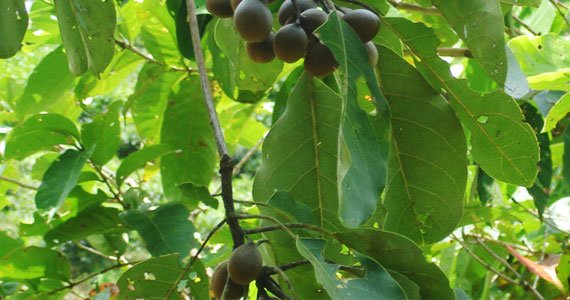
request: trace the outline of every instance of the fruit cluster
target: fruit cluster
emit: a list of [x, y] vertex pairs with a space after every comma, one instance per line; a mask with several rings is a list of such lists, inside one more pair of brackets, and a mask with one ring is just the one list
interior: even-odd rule
[[[278, 20], [281, 27], [276, 33], [272, 33], [273, 17], [267, 5], [277, 0], [207, 0], [206, 5], [208, 10], [212, 15], [223, 18], [232, 17], [237, 31], [246, 42], [247, 55], [256, 63], [266, 63], [272, 61], [275, 57], [287, 63], [293, 63], [304, 57], [304, 67], [306, 72], [313, 76], [325, 76], [330, 74], [338, 68], [338, 64], [329, 48], [320, 42], [314, 31], [327, 21], [328, 15], [314, 0], [285, 0], [280, 7], [278, 14]], [[377, 49], [371, 41], [378, 32], [380, 25], [380, 21], [377, 15], [367, 9], [353, 9], [340, 7], [334, 11], [355, 30], [367, 49], [370, 63], [375, 66], [378, 58]]]
[[255, 243], [251, 241], [240, 246], [233, 250], [229, 260], [224, 261], [216, 267], [212, 276], [210, 287], [212, 293], [216, 299], [221, 299], [223, 294], [224, 288], [229, 275], [229, 284], [227, 294], [225, 299], [230, 300], [241, 298], [248, 284], [257, 278], [262, 269], [263, 263], [261, 255]]

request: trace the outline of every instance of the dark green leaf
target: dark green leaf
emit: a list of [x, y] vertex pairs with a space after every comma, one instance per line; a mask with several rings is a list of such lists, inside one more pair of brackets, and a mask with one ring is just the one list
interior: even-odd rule
[[404, 291], [408, 300], [421, 300], [421, 297], [419, 288], [417, 284], [416, 284], [411, 280], [407, 277], [395, 271], [389, 271], [390, 275], [393, 279], [397, 281], [400, 286]]
[[183, 203], [187, 204], [193, 209], [197, 208], [199, 203], [202, 203], [211, 207], [215, 209], [218, 207], [218, 201], [216, 198], [212, 197], [206, 186], [201, 186], [190, 183], [184, 183], [178, 186], [182, 193], [184, 197]]
[[26, 31], [28, 23], [28, 15], [25, 6], [25, 0], [2, 0], [0, 3], [0, 58], [8, 58], [16, 54], [20, 47]]
[[463, 201], [467, 178], [467, 150], [465, 137], [459, 121], [449, 105], [422, 77], [420, 73], [393, 52], [383, 47], [379, 47], [379, 68], [382, 87], [391, 107], [392, 117], [392, 150], [390, 154], [388, 173], [389, 182], [383, 204], [387, 210], [384, 228], [404, 235], [421, 244], [435, 242], [449, 235], [458, 224], [463, 212]]
[[45, 110], [60, 100], [73, 85], [74, 81], [73, 76], [67, 69], [67, 60], [62, 47], [58, 47], [46, 56], [43, 59], [36, 67], [31, 75], [30, 75], [22, 97], [17, 101], [15, 110], [21, 118], [29, 114], [34, 114]]
[[120, 137], [121, 129], [119, 119], [119, 114], [122, 103], [118, 101], [110, 105], [107, 113], [95, 117], [93, 122], [82, 125], [82, 143], [85, 148], [89, 148], [94, 146], [94, 150], [90, 158], [92, 162], [100, 166], [105, 164], [114, 157], [121, 141]]
[[[196, 260], [189, 269], [181, 268], [177, 261], [179, 261], [178, 254], [173, 254], [147, 260], [137, 264], [122, 274], [117, 283], [120, 290], [119, 299], [137, 299], [141, 298], [150, 299], [210, 299], [209, 294], [209, 281], [204, 266], [200, 260]], [[186, 290], [189, 289], [190, 293]]]
[[77, 183], [82, 169], [93, 149], [93, 147], [87, 151], [68, 150], [60, 156], [57, 160], [53, 162], [44, 175], [40, 186], [35, 197], [36, 207], [41, 210], [46, 210], [59, 207]]
[[122, 213], [121, 216], [127, 226], [136, 229], [143, 240], [148, 251], [155, 257], [166, 254], [179, 253], [181, 260], [188, 256], [192, 248], [199, 246], [193, 236], [196, 231], [194, 226], [189, 220], [190, 211], [184, 205], [176, 203], [168, 203], [160, 206], [154, 210], [130, 210]]
[[45, 234], [44, 239], [49, 245], [59, 244], [64, 242], [82, 239], [92, 234], [101, 233], [120, 230], [122, 226], [122, 222], [119, 216], [119, 211], [113, 208], [97, 206], [83, 211], [76, 216], [69, 219]]
[[491, 201], [493, 197], [492, 189], [495, 182], [494, 179], [484, 172], [483, 170], [479, 169], [477, 175], [477, 193], [479, 197], [479, 199], [482, 205], [485, 206], [487, 202]]
[[103, 72], [112, 59], [115, 45], [113, 36], [116, 24], [116, 16], [115, 12], [114, 1], [101, 1], [81, 0], [73, 1], [57, 0], [55, 2], [57, 15], [63, 42], [69, 62], [69, 68], [76, 76], [80, 76], [89, 69], [96, 76]]
[[123, 233], [105, 233], [103, 234], [93, 234], [87, 237], [86, 239], [93, 248], [99, 251], [104, 254], [117, 257], [123, 254], [127, 248], [128, 244], [123, 237]]
[[435, 264], [427, 262], [422, 250], [410, 240], [398, 234], [374, 229], [364, 229], [362, 230], [345, 232], [336, 234], [340, 241], [349, 247], [374, 259], [389, 271], [395, 271], [407, 277], [419, 286], [422, 299], [455, 299], [454, 291], [449, 286], [449, 282], [447, 278], [444, 274]]
[[326, 244], [326, 240], [297, 238], [296, 243], [297, 248], [303, 257], [309, 260], [315, 270], [316, 278], [323, 286], [332, 299], [407, 299], [404, 291], [382, 266], [372, 259], [365, 257], [360, 258], [362, 265], [366, 271], [366, 275], [362, 278], [346, 280], [340, 280], [336, 275], [340, 265], [326, 263], [322, 255]]
[[[181, 54], [185, 57], [189, 59], [194, 59], [194, 52], [193, 45], [191, 37], [187, 11], [186, 1], [180, 1], [180, 5], [176, 11], [175, 17], [176, 25], [176, 36], [177, 40], [178, 48]], [[198, 14], [197, 18], [199, 29], [200, 36], [203, 36], [206, 26], [213, 19], [212, 15], [208, 14]]]
[[298, 222], [306, 224], [310, 224], [315, 225], [315, 220], [311, 212], [311, 209], [306, 204], [296, 201], [289, 192], [285, 191], [277, 191], [269, 200], [267, 204], [271, 206], [272, 208], [277, 209], [289, 216], [285, 216], [289, 218], [291, 222]]
[[73, 145], [75, 139], [79, 140], [79, 133], [73, 122], [63, 116], [55, 114], [42, 114], [36, 115], [29, 118], [23, 123], [15, 127], [10, 133], [6, 142], [6, 147], [5, 158], [8, 159], [14, 158], [21, 159], [42, 150], [54, 149], [53, 146], [61, 144]]
[[12, 251], [0, 258], [0, 278], [24, 279], [43, 278], [51, 278], [66, 281], [70, 278], [70, 267], [67, 258], [58, 252], [47, 248], [35, 247], [22, 247]]
[[126, 177], [138, 169], [144, 167], [148, 163], [159, 158], [164, 155], [170, 153], [174, 151], [173, 147], [169, 145], [151, 145], [135, 152], [131, 154], [125, 158], [117, 170], [116, 175], [117, 180], [119, 187]]

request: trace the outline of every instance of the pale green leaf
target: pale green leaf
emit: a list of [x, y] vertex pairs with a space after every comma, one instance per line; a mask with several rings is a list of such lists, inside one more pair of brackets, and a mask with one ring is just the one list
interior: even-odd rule
[[179, 259], [177, 254], [173, 254], [146, 260], [137, 264], [122, 274], [117, 283], [120, 290], [119, 299], [181, 299], [210, 299], [209, 294], [209, 281], [203, 264], [200, 260], [196, 260], [190, 268], [182, 268], [178, 263]]
[[554, 18], [556, 15], [556, 10], [552, 3], [548, 1], [542, 1], [539, 6], [537, 10], [532, 10], [530, 16], [524, 19], [524, 22], [539, 35], [549, 33], [554, 20]]
[[541, 74], [533, 76], [528, 77], [528, 81], [530, 85], [530, 87], [536, 90], [553, 90], [570, 91], [570, 68], [565, 69], [561, 69], [557, 71], [553, 72], [545, 72]]
[[502, 3], [507, 4], [513, 5], [526, 6], [539, 7], [542, 0], [501, 0]]
[[570, 42], [553, 33], [549, 33], [541, 36], [533, 36], [527, 35], [516, 37], [509, 41], [508, 45], [513, 52], [521, 67], [526, 76], [532, 76], [539, 75], [543, 73], [554, 72], [570, 67], [570, 55], [567, 54], [570, 47]]
[[16, 54], [20, 47], [26, 31], [28, 23], [28, 14], [25, 7], [25, 0], [2, 0], [0, 3], [0, 58], [8, 58]]
[[29, 118], [23, 123], [15, 127], [8, 136], [6, 144], [5, 158], [10, 159], [12, 158], [21, 159], [42, 150], [53, 149], [53, 146], [60, 144], [73, 144], [75, 139], [79, 140], [79, 133], [74, 123], [70, 120], [60, 115], [54, 114], [39, 114]]
[[553, 107], [550, 110], [548, 114], [545, 119], [544, 127], [543, 127], [541, 132], [546, 132], [550, 131], [555, 128], [558, 122], [567, 115], [570, 111], [570, 93], [567, 93], [557, 101]]

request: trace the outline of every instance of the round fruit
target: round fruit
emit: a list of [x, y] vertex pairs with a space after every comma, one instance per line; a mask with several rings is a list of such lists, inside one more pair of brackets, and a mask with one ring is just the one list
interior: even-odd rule
[[206, 6], [208, 11], [213, 15], [222, 18], [232, 17], [233, 13], [230, 0], [206, 0]]
[[328, 15], [323, 11], [317, 8], [313, 8], [306, 10], [300, 14], [300, 21], [301, 27], [305, 30], [307, 34], [312, 34], [314, 31], [316, 29], [327, 21]]
[[243, 39], [249, 42], [260, 42], [266, 40], [271, 32], [272, 24], [273, 21], [271, 12], [263, 0], [243, 0], [236, 8], [233, 20], [238, 32]]
[[305, 31], [297, 24], [289, 24], [282, 27], [276, 34], [274, 42], [274, 50], [277, 57], [284, 62], [292, 63], [304, 57], [307, 49], [308, 40]]
[[227, 268], [231, 280], [239, 284], [246, 285], [257, 278], [262, 269], [263, 263], [261, 255], [255, 243], [250, 241], [238, 247], [232, 251]]
[[307, 54], [304, 61], [304, 67], [306, 72], [311, 75], [317, 77], [324, 76], [328, 75], [332, 73], [337, 69], [339, 65], [330, 49], [325, 45], [321, 43], [311, 43], [307, 51]]
[[[216, 299], [221, 299], [223, 292], [228, 276], [228, 270], [227, 266], [229, 261], [224, 261], [218, 265], [215, 269], [211, 279], [210, 288], [214, 295]], [[236, 300], [242, 297], [245, 289], [245, 286], [240, 285], [230, 280], [227, 294], [225, 299], [232, 300]]]
[[230, 0], [231, 7], [233, 11], [235, 11], [237, 7], [242, 1], [243, 0]]
[[[278, 18], [280, 25], [285, 25], [289, 19], [293, 18], [296, 14], [296, 10], [293, 5], [291, 0], [285, 0], [282, 4], [279, 10], [278, 14]], [[301, 13], [306, 10], [311, 8], [315, 8], [317, 7], [316, 3], [312, 0], [296, 0], [296, 3], [299, 8], [299, 12]]]
[[366, 50], [368, 51], [369, 57], [369, 62], [372, 66], [376, 66], [376, 65], [378, 61], [378, 52], [376, 47], [373, 42], [369, 41], [371, 42], [366, 43], [365, 46]]
[[370, 11], [365, 9], [355, 9], [345, 14], [343, 18], [355, 31], [361, 39], [364, 44], [372, 40], [377, 33], [380, 27], [380, 21], [377, 15]]
[[267, 63], [272, 61], [275, 57], [273, 46], [275, 35], [274, 33], [270, 33], [270, 35], [267, 40], [258, 43], [254, 43], [246, 42], [246, 48], [248, 56], [255, 62], [260, 63]]

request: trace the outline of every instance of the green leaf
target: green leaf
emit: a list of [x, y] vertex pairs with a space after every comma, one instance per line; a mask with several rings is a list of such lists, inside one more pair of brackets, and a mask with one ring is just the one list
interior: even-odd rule
[[60, 100], [73, 85], [74, 81], [73, 76], [67, 69], [67, 60], [62, 47], [58, 47], [43, 58], [41, 62], [36, 66], [32, 74], [30, 75], [22, 97], [17, 101], [15, 111], [21, 119], [26, 115], [38, 113], [45, 110]]
[[393, 279], [397, 281], [400, 286], [404, 291], [406, 295], [406, 298], [410, 300], [419, 300], [421, 299], [420, 292], [418, 285], [416, 284], [411, 280], [405, 276], [395, 271], [389, 271], [390, 275]]
[[59, 252], [47, 248], [37, 247], [23, 247], [14, 249], [0, 258], [0, 278], [11, 279], [51, 278], [66, 281], [70, 278], [70, 267], [67, 258]]
[[570, 185], [570, 129], [568, 128], [564, 131], [563, 138], [564, 144], [563, 165], [563, 172], [562, 170], [563, 177], [566, 182], [566, 183]]
[[199, 203], [202, 203], [211, 207], [215, 209], [218, 207], [218, 200], [211, 195], [206, 186], [201, 186], [190, 183], [183, 183], [177, 187], [181, 190], [184, 197], [183, 203], [186, 204], [193, 209], [197, 208]]
[[449, 235], [455, 228], [459, 222], [463, 212], [463, 201], [467, 178], [467, 150], [465, 137], [458, 119], [449, 105], [422, 77], [420, 73], [393, 52], [383, 47], [379, 47], [379, 67], [382, 87], [390, 105], [392, 116], [392, 146], [388, 167], [388, 184], [383, 204], [388, 211], [384, 225], [384, 229], [402, 234], [421, 244], [436, 242]]
[[539, 75], [543, 73], [552, 72], [567, 68], [570, 64], [570, 57], [567, 53], [570, 46], [570, 42], [553, 33], [548, 33], [541, 36], [535, 36], [525, 35], [514, 38], [509, 41], [508, 45], [519, 63], [525, 75], [530, 76]]
[[117, 209], [106, 207], [97, 206], [81, 212], [77, 215], [60, 224], [45, 234], [44, 239], [51, 246], [69, 241], [73, 241], [82, 239], [92, 234], [101, 233], [112, 231], [120, 230], [122, 226], [122, 222], [119, 216], [119, 212]]
[[0, 249], [0, 258], [4, 257], [14, 250], [23, 246], [23, 242], [19, 240], [11, 238], [4, 232], [0, 232], [0, 243], [2, 246]]
[[128, 244], [123, 237], [123, 233], [104, 233], [102, 234], [93, 234], [87, 237], [86, 239], [93, 248], [99, 251], [104, 254], [117, 257], [123, 254], [127, 248]]
[[100, 166], [104, 165], [114, 157], [121, 141], [120, 137], [121, 129], [119, 119], [119, 114], [122, 102], [118, 101], [111, 104], [107, 113], [95, 117], [93, 121], [82, 126], [82, 143], [85, 148], [89, 148], [93, 146], [94, 150], [90, 158], [92, 162]]
[[230, 76], [235, 83], [235, 86], [240, 89], [259, 91], [264, 91], [271, 87], [282, 70], [283, 64], [280, 60], [276, 59], [270, 63], [264, 64], [259, 64], [252, 61], [248, 56], [245, 47], [245, 41], [239, 36], [231, 19], [219, 19], [215, 25], [215, 40], [219, 48], [226, 54], [229, 59], [229, 68]]
[[537, 10], [532, 10], [529, 16], [522, 21], [527, 23], [526, 24], [536, 32], [539, 36], [543, 34], [547, 34], [550, 30], [554, 21], [556, 14], [556, 10], [553, 4], [548, 1], [542, 1], [540, 5]]
[[0, 4], [0, 58], [8, 58], [14, 56], [18, 51], [26, 33], [26, 29], [28, 28], [28, 12], [26, 11], [25, 0], [3, 0]]
[[542, 0], [501, 0], [501, 3], [513, 5], [526, 6], [539, 7]]
[[285, 218], [289, 218], [288, 222], [297, 222], [314, 225], [316, 224], [310, 208], [306, 204], [296, 201], [289, 192], [285, 191], [276, 191], [274, 195], [266, 203], [271, 206], [271, 208], [275, 209], [280, 210], [279, 212], [286, 214]]
[[[180, 52], [185, 58], [189, 59], [194, 60], [194, 52], [193, 45], [191, 37], [187, 11], [186, 1], [180, 1], [180, 5], [177, 7], [175, 15], [176, 29], [176, 35], [178, 48]], [[213, 18], [213, 16], [209, 14], [198, 14], [197, 18], [200, 36], [203, 36], [207, 25]]]
[[19, 50], [27, 28], [28, 22], [28, 15], [25, 6], [25, 0], [2, 0], [0, 3], [0, 58], [9, 58], [16, 54]]
[[158, 61], [163, 62], [168, 65], [178, 65], [180, 61], [181, 57], [180, 53], [176, 46], [176, 38], [170, 31], [169, 34], [165, 34], [164, 29], [166, 28], [160, 25], [162, 24], [149, 23], [142, 26], [140, 35], [145, 47], [153, 57]]
[[123, 182], [125, 178], [138, 169], [144, 167], [148, 163], [153, 161], [165, 155], [174, 151], [173, 147], [169, 145], [151, 145], [135, 152], [131, 154], [124, 159], [119, 167], [116, 172], [117, 184], [120, 186]]
[[74, 139], [79, 140], [79, 133], [74, 123], [63, 116], [55, 114], [39, 114], [31, 117], [21, 124], [15, 127], [8, 136], [6, 143], [5, 159], [22, 159], [41, 150], [53, 150], [55, 145], [63, 144], [74, 145]]
[[570, 280], [569, 282], [570, 276], [570, 256], [567, 252], [560, 256], [558, 267], [557, 265], [556, 268], [556, 272], [557, 276], [563, 284], [566, 291], [567, 289], [568, 291]]
[[196, 231], [195, 227], [188, 219], [190, 214], [189, 210], [181, 204], [177, 203], [168, 203], [160, 206], [154, 210], [131, 210], [121, 213], [121, 217], [124, 221], [126, 225], [137, 230], [144, 242], [146, 249], [155, 257], [166, 254], [179, 253], [181, 260], [189, 255], [191, 249], [200, 246], [193, 236]]
[[398, 234], [374, 229], [360, 229], [362, 230], [344, 232], [335, 234], [339, 240], [347, 246], [375, 260], [389, 271], [395, 271], [407, 277], [419, 286], [422, 299], [455, 299], [454, 291], [449, 286], [449, 281], [442, 271], [433, 263], [428, 263], [425, 258], [422, 249], [420, 248], [410, 240]]
[[75, 1], [63, 0], [57, 0], [55, 3], [57, 16], [63, 43], [69, 63], [69, 70], [76, 76], [80, 76], [89, 69], [96, 76], [103, 72], [112, 59], [114, 50], [114, 39], [113, 35], [115, 30], [116, 20], [114, 1], [102, 1], [80, 0]]
[[502, 12], [498, 1], [479, 0], [465, 1], [443, 0], [432, 0], [431, 2], [435, 5], [447, 20], [460, 38], [464, 41], [475, 57], [483, 67], [499, 85], [504, 86], [507, 76], [507, 59], [504, 38], [504, 25]]
[[302, 256], [309, 260], [315, 270], [317, 279], [323, 286], [332, 299], [407, 299], [403, 290], [384, 268], [374, 260], [364, 257], [359, 258], [366, 271], [366, 275], [362, 278], [346, 280], [340, 280], [336, 275], [340, 265], [326, 263], [322, 255], [326, 244], [326, 240], [297, 238], [296, 245]]
[[126, 107], [131, 109], [138, 134], [143, 138], [153, 141], [159, 140], [160, 130], [164, 115], [163, 115], [167, 105], [167, 99], [174, 84], [183, 76], [177, 72], [167, 72], [166, 68], [157, 64], [147, 63], [143, 67], [139, 74], [134, 93], [129, 97], [129, 101]]
[[170, 95], [168, 105], [164, 115], [161, 132], [161, 143], [169, 145], [177, 149], [176, 153], [163, 156], [161, 160], [161, 171], [163, 188], [166, 198], [175, 201], [179, 200], [182, 196], [178, 185], [189, 182], [199, 185], [207, 185], [212, 177], [216, 156], [216, 147], [205, 103], [197, 75], [193, 76], [177, 85]]
[[528, 80], [530, 87], [536, 90], [555, 90], [570, 91], [570, 68], [566, 68], [555, 72], [546, 72], [539, 75], [532, 76], [528, 77]]
[[[368, 59], [368, 53], [355, 32], [348, 24], [342, 21], [336, 13], [331, 13], [326, 23], [317, 30], [322, 42], [330, 48], [339, 64], [341, 71], [341, 96], [343, 97], [341, 115], [341, 126], [339, 134], [338, 165], [337, 177], [339, 204], [339, 214], [343, 224], [348, 227], [357, 227], [362, 225], [371, 218], [385, 186], [390, 134], [390, 114], [388, 104], [380, 89], [377, 76]], [[360, 97], [370, 96], [373, 100], [377, 115], [368, 115], [360, 108], [357, 101], [358, 97], [357, 80], [363, 75], [371, 95], [360, 95]]]
[[484, 206], [493, 199], [493, 188], [495, 183], [494, 179], [484, 172], [483, 170], [479, 169], [477, 173], [477, 193], [479, 197], [480, 203]]
[[[120, 299], [150, 299], [210, 299], [209, 292], [209, 281], [204, 266], [200, 260], [196, 260], [189, 269], [181, 268], [178, 263], [179, 259], [177, 254], [173, 254], [149, 259], [137, 264], [122, 274], [117, 283], [120, 290], [118, 297]], [[189, 297], [187, 289], [189, 288], [191, 297]]]
[[93, 147], [87, 151], [67, 150], [52, 163], [44, 175], [40, 186], [36, 194], [35, 199], [36, 207], [41, 210], [56, 209], [63, 203], [65, 199], [77, 183], [82, 169], [93, 149]]
[[501, 91], [481, 95], [469, 89], [466, 81], [452, 78], [449, 74], [449, 66], [435, 54], [436, 47], [439, 42], [431, 30], [422, 24], [414, 23], [402, 18], [382, 18], [383, 22], [399, 35], [403, 42], [410, 47], [412, 53], [420, 59], [420, 64], [427, 74], [447, 91], [450, 103], [463, 125], [471, 131], [472, 154], [475, 160], [487, 174], [499, 180], [522, 186], [532, 186], [537, 173], [536, 165], [539, 158], [538, 143], [533, 131], [528, 124], [522, 122], [523, 116], [519, 108], [513, 99]]

